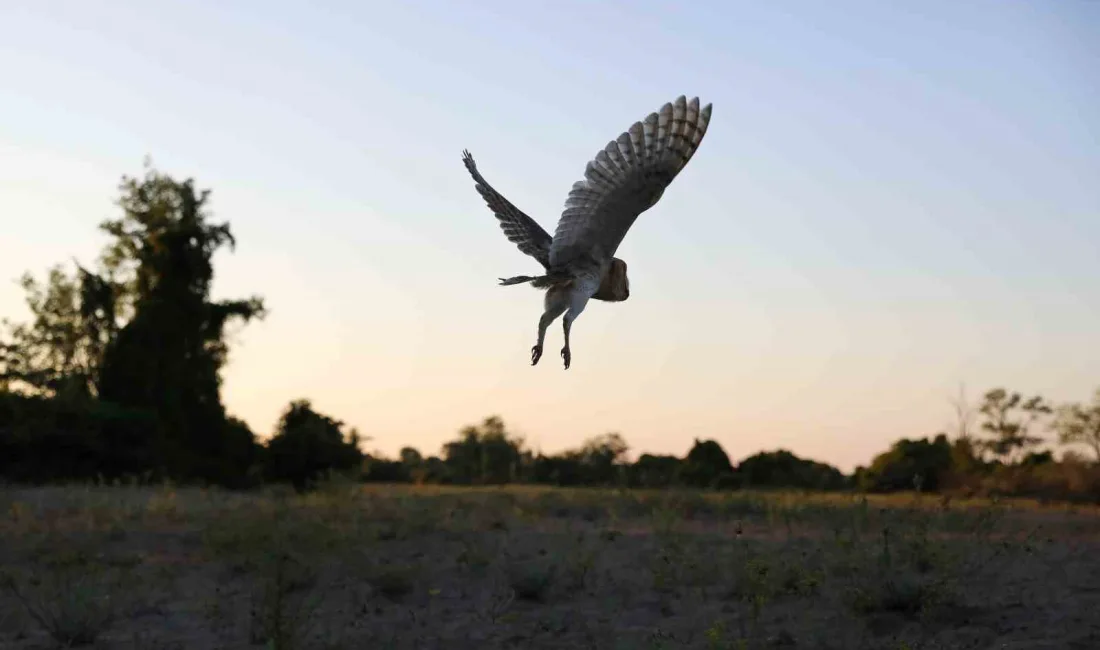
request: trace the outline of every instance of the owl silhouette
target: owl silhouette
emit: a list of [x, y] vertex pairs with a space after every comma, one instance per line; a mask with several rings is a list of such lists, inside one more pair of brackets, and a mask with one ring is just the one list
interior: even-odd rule
[[493, 212], [507, 238], [543, 266], [544, 275], [500, 278], [501, 286], [528, 284], [545, 291], [544, 311], [539, 320], [537, 340], [531, 351], [532, 366], [541, 358], [547, 328], [563, 313], [564, 343], [561, 353], [566, 370], [571, 364], [570, 333], [573, 322], [583, 312], [590, 298], [614, 303], [628, 300], [630, 293], [626, 262], [614, 256], [619, 245], [639, 215], [654, 206], [696, 152], [707, 130], [711, 118], [712, 104], [700, 108], [699, 99], [681, 96], [631, 126], [599, 152], [586, 165], [583, 179], [576, 182], [570, 190], [553, 236], [493, 188], [479, 172], [469, 151], [463, 151], [463, 162], [475, 182], [476, 189]]

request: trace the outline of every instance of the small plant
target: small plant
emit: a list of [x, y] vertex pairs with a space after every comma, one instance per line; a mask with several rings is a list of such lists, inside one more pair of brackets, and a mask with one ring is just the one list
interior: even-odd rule
[[372, 588], [391, 601], [398, 601], [413, 591], [415, 585], [416, 567], [410, 564], [399, 564], [384, 563], [374, 566], [367, 579]]
[[530, 560], [525, 562], [516, 562], [508, 567], [508, 582], [516, 597], [521, 600], [536, 602], [544, 602], [555, 578], [557, 567], [551, 562], [543, 560]]
[[0, 573], [0, 587], [12, 594], [34, 621], [61, 647], [74, 647], [92, 644], [117, 620], [120, 610], [118, 576], [112, 572], [92, 566], [47, 567], [42, 573], [34, 573], [21, 579], [13, 574], [5, 572]]
[[569, 588], [575, 591], [579, 591], [585, 588], [594, 566], [596, 557], [596, 550], [593, 548], [587, 548], [577, 554], [573, 562], [570, 567], [569, 576]]
[[491, 557], [489, 553], [475, 546], [470, 540], [463, 538], [461, 541], [463, 548], [456, 557], [456, 563], [474, 571], [480, 573], [487, 569], [491, 563]]
[[849, 592], [850, 604], [855, 612], [865, 614], [880, 612], [891, 612], [909, 616], [916, 616], [946, 602], [949, 595], [944, 584], [912, 572], [905, 572], [855, 587]]
[[928, 552], [932, 546], [929, 538], [918, 530], [918, 535], [908, 538], [902, 535], [900, 541], [894, 538], [900, 536], [888, 526], [882, 529], [877, 561], [868, 563], [867, 571], [856, 574], [856, 582], [848, 588], [849, 604], [856, 613], [892, 612], [910, 616], [917, 616], [953, 600], [953, 594], [948, 587], [948, 573], [932, 570], [944, 566], [930, 562]]
[[253, 595], [251, 618], [250, 638], [252, 643], [263, 643], [273, 650], [290, 650], [303, 644], [311, 626], [311, 619], [320, 603], [319, 598], [309, 592], [314, 582], [315, 573], [286, 553], [279, 553], [269, 559], [267, 571]]
[[706, 648], [709, 650], [747, 650], [749, 646], [747, 640], [743, 638], [729, 638], [724, 622], [717, 622], [705, 630], [703, 635], [706, 641]]
[[516, 598], [515, 589], [509, 588], [504, 590], [499, 590], [493, 594], [486, 604], [479, 612], [482, 617], [489, 622], [495, 624], [508, 621], [515, 616], [509, 611]]

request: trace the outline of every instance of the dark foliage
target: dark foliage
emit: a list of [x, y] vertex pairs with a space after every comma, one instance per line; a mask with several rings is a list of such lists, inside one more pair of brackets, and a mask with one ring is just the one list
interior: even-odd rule
[[114, 238], [106, 254], [111, 269], [125, 277], [133, 302], [133, 316], [106, 347], [100, 373], [99, 396], [106, 401], [156, 412], [162, 422], [169, 446], [169, 471], [178, 478], [228, 483], [247, 472], [251, 454], [244, 451], [241, 426], [230, 423], [221, 400], [219, 372], [225, 361], [224, 327], [233, 318], [246, 321], [264, 314], [263, 302], [257, 298], [238, 301], [210, 302], [209, 296], [213, 275], [212, 256], [222, 246], [235, 244], [228, 224], [210, 224], [205, 209], [209, 191], [196, 192], [192, 180], [179, 182], [149, 169], [144, 179], [123, 179], [122, 219], [106, 222], [101, 227]]
[[[205, 208], [210, 192], [196, 191], [192, 180], [179, 182], [148, 167], [144, 178], [123, 178], [119, 203], [123, 215], [100, 226], [111, 237], [96, 274], [77, 265], [77, 275], [70, 277], [59, 267], [52, 268], [44, 286], [25, 275], [23, 282], [33, 319], [28, 324], [7, 325], [7, 335], [0, 343], [0, 390], [54, 399], [19, 421], [6, 436], [20, 440], [19, 449], [33, 449], [47, 439], [63, 439], [71, 450], [82, 444], [81, 458], [118, 454], [118, 461], [105, 461], [100, 473], [109, 474], [117, 467], [165, 474], [177, 480], [218, 483], [234, 487], [248, 485], [259, 447], [245, 423], [228, 416], [221, 401], [219, 373], [226, 360], [225, 326], [234, 319], [246, 322], [265, 314], [261, 299], [211, 301], [212, 257], [218, 249], [234, 243], [228, 224], [210, 224]], [[26, 462], [15, 474], [22, 480], [47, 480], [80, 469], [58, 455], [56, 460], [48, 454]], [[135, 417], [141, 412], [142, 433], [117, 421]], [[135, 459], [142, 459], [143, 467], [134, 468]]]
[[0, 392], [0, 477], [15, 482], [56, 482], [124, 479], [128, 480], [153, 479], [164, 476], [158, 460], [162, 455], [162, 437], [159, 422], [153, 413], [123, 408], [93, 400], [80, 400], [21, 395], [9, 392]]
[[991, 453], [995, 459], [1011, 464], [1014, 460], [1032, 448], [1043, 443], [1043, 438], [1032, 434], [1045, 417], [1051, 415], [1053, 410], [1039, 395], [1026, 399], [1018, 392], [1010, 393], [1002, 388], [995, 388], [986, 393], [979, 412], [985, 417], [980, 427], [991, 436], [981, 442], [981, 447]]
[[778, 450], [773, 452], [761, 452], [745, 459], [737, 466], [737, 477], [742, 487], [757, 488], [792, 488], [810, 490], [838, 490], [848, 487], [848, 481], [842, 472], [832, 466], [814, 461], [800, 458], [785, 450]]
[[952, 448], [945, 435], [940, 434], [933, 440], [922, 439], [918, 440], [900, 439], [889, 450], [875, 457], [871, 464], [858, 478], [859, 486], [865, 490], [875, 492], [886, 492], [912, 490], [938, 491], [946, 482], [954, 467]]
[[509, 434], [499, 417], [491, 416], [478, 426], [468, 426], [461, 431], [457, 440], [445, 444], [443, 450], [443, 461], [452, 482], [463, 484], [503, 484], [517, 481], [520, 477], [523, 441]]
[[733, 475], [733, 467], [727, 454], [717, 442], [713, 440], [702, 441], [695, 439], [693, 446], [689, 451], [680, 468], [679, 476], [684, 484], [697, 487], [718, 487], [719, 483], [723, 481], [729, 482]]
[[660, 455], [642, 454], [639, 458], [629, 469], [630, 485], [634, 487], [651, 488], [665, 487], [679, 483], [679, 478], [683, 462], [678, 457], [670, 455]]
[[[299, 400], [291, 403], [280, 418], [276, 433], [267, 444], [264, 467], [267, 480], [278, 482], [289, 482], [299, 491], [304, 491], [314, 486], [318, 480], [331, 472], [349, 472], [362, 466], [364, 457], [359, 447], [359, 435], [353, 430], [346, 435], [342, 429], [343, 423], [313, 410], [308, 400]], [[406, 479], [400, 474], [394, 474], [393, 480]]]

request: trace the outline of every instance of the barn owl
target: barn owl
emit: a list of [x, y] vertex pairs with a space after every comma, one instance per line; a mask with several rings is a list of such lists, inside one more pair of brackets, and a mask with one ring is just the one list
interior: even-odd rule
[[587, 164], [583, 179], [572, 185], [553, 237], [494, 189], [479, 172], [469, 151], [463, 151], [463, 162], [507, 238], [544, 267], [544, 275], [500, 278], [501, 286], [527, 283], [545, 291], [544, 312], [538, 322], [537, 341], [531, 351], [531, 365], [537, 364], [542, 355], [546, 330], [558, 316], [564, 314], [564, 346], [560, 352], [567, 370], [571, 364], [570, 329], [591, 298], [612, 302], [624, 301], [630, 297], [626, 263], [613, 255], [637, 217], [657, 203], [666, 189], [692, 157], [702, 141], [711, 117], [711, 103], [700, 109], [699, 99], [681, 96], [636, 123], [601, 150]]

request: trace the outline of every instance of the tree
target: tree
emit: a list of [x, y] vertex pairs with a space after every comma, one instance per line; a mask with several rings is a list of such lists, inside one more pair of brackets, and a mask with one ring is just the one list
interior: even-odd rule
[[169, 446], [165, 455], [172, 460], [172, 474], [185, 479], [196, 478], [224, 482], [248, 469], [234, 464], [226, 446], [238, 445], [229, 438], [242, 433], [240, 426], [229, 422], [220, 395], [220, 371], [226, 361], [225, 326], [232, 320], [248, 321], [265, 316], [263, 301], [257, 297], [240, 300], [210, 301], [210, 290], [214, 274], [212, 258], [217, 249], [235, 245], [228, 223], [211, 224], [206, 209], [210, 190], [197, 191], [191, 179], [179, 182], [147, 166], [143, 179], [124, 178], [120, 187], [122, 218], [104, 222], [100, 227], [113, 238], [101, 260], [113, 284], [125, 287], [133, 317], [114, 334], [104, 351], [99, 377], [99, 393], [103, 399], [128, 407], [148, 409], [156, 413], [163, 423]]
[[701, 487], [717, 487], [719, 480], [730, 477], [733, 473], [733, 468], [728, 456], [719, 443], [713, 440], [702, 441], [695, 439], [692, 447], [685, 458], [681, 469], [680, 476], [684, 482], [690, 485]]
[[44, 283], [39, 283], [29, 272], [20, 279], [32, 317], [30, 323], [14, 324], [6, 319], [2, 323], [7, 332], [6, 341], [0, 341], [0, 388], [9, 389], [17, 388], [27, 393], [78, 399], [98, 395], [99, 372], [105, 350], [116, 334], [119, 326], [117, 304], [122, 288], [75, 263], [75, 273], [69, 275], [60, 264], [50, 268]]
[[159, 424], [153, 414], [126, 409], [95, 400], [60, 399], [39, 394], [27, 394], [9, 391], [0, 393], [0, 483], [6, 480], [25, 483], [127, 479], [150, 480], [163, 478], [157, 457]]
[[950, 428], [954, 430], [956, 439], [968, 441], [973, 438], [972, 426], [976, 414], [976, 410], [966, 396], [965, 385], [960, 384], [958, 396], [954, 398], [950, 398], [951, 405], [955, 416]]
[[671, 455], [662, 455], [642, 454], [629, 470], [632, 485], [648, 488], [658, 488], [670, 486], [678, 481], [683, 467], [683, 461], [678, 457]]
[[473, 484], [501, 484], [516, 480], [520, 475], [523, 458], [523, 440], [508, 433], [502, 420], [497, 416], [489, 416], [478, 426], [468, 426], [459, 431], [459, 439], [445, 444], [442, 451], [443, 460], [453, 481], [458, 483]]
[[770, 452], [760, 452], [741, 461], [737, 466], [736, 473], [742, 485], [748, 487], [789, 488], [824, 490], [840, 489], [846, 486], [846, 479], [840, 470], [828, 464], [800, 458], [786, 450], [782, 449]]
[[407, 445], [399, 451], [399, 456], [401, 463], [410, 469], [416, 468], [421, 465], [423, 461], [423, 458], [420, 452], [416, 449]]
[[210, 191], [197, 192], [191, 179], [179, 182], [154, 170], [147, 160], [144, 178], [122, 178], [118, 203], [123, 216], [99, 225], [110, 238], [94, 272], [77, 263], [73, 274], [55, 265], [42, 283], [27, 274], [22, 281], [32, 319], [16, 326], [6, 321], [0, 337], [0, 389], [82, 404], [94, 420], [95, 399], [129, 413], [146, 413], [156, 417], [154, 464], [178, 479], [200, 479], [227, 484], [240, 483], [257, 451], [255, 439], [244, 423], [228, 416], [221, 401], [219, 372], [227, 360], [226, 325], [264, 317], [265, 311], [261, 298], [223, 301], [210, 301], [214, 252], [235, 243], [227, 223], [211, 224], [205, 209]]
[[344, 423], [314, 410], [309, 400], [301, 399], [290, 403], [281, 416], [274, 435], [267, 444], [265, 474], [269, 481], [289, 481], [300, 492], [310, 489], [318, 480], [331, 471], [349, 471], [358, 468], [362, 463], [364, 456], [358, 445], [362, 440], [355, 428], [345, 434], [343, 430]]
[[948, 442], [946, 435], [940, 433], [934, 440], [922, 439], [916, 440], [902, 439], [894, 443], [889, 450], [875, 457], [870, 466], [861, 473], [859, 480], [860, 487], [868, 491], [885, 492], [919, 489], [929, 491], [937, 491], [942, 487], [948, 475], [952, 470], [954, 461], [952, 444]]
[[616, 483], [620, 480], [619, 467], [629, 449], [628, 445], [621, 435], [616, 432], [590, 438], [585, 441], [577, 455], [584, 475], [584, 484], [607, 484]]
[[986, 393], [979, 411], [985, 418], [981, 428], [992, 435], [992, 439], [982, 441], [982, 446], [996, 457], [1001, 458], [1008, 464], [1012, 464], [1018, 455], [1043, 442], [1042, 438], [1029, 434], [1044, 416], [1051, 414], [1052, 410], [1039, 395], [1025, 400], [1018, 392], [1009, 393], [1002, 388], [995, 388]]
[[1058, 433], [1061, 444], [1074, 444], [1085, 445], [1091, 449], [1095, 457], [1096, 462], [1100, 464], [1100, 388], [1094, 392], [1092, 403], [1088, 405], [1074, 404], [1068, 404], [1060, 407], [1054, 422], [1054, 429]]

